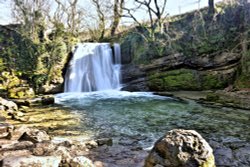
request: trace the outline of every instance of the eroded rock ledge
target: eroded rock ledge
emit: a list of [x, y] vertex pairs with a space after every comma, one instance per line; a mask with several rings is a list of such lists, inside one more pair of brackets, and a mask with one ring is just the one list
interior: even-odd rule
[[233, 83], [235, 79], [236, 73], [239, 67], [239, 63], [241, 55], [237, 53], [230, 53], [225, 52], [214, 55], [202, 55], [194, 57], [187, 57], [180, 53], [178, 53], [162, 57], [151, 61], [147, 64], [140, 65], [128, 64], [123, 65], [122, 70], [123, 82], [121, 82], [126, 86], [122, 89], [132, 91], [164, 91], [187, 90], [200, 90], [219, 89], [224, 88]]

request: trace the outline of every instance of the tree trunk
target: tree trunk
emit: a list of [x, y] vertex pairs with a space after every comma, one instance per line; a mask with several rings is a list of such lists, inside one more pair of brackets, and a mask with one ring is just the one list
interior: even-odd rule
[[241, 61], [242, 69], [242, 73], [247, 74], [249, 72], [248, 62], [250, 61], [248, 49], [248, 44], [249, 46], [248, 39], [248, 29], [249, 29], [248, 25], [250, 13], [249, 11], [250, 5], [247, 1], [248, 0], [242, 0], [241, 4], [243, 5], [243, 14], [244, 18], [242, 24], [242, 32], [241, 39], [242, 55]]
[[214, 4], [214, 0], [209, 0], [208, 3], [209, 8], [208, 11], [209, 18], [213, 18], [213, 16], [215, 12]]
[[110, 35], [113, 36], [114, 36], [119, 24], [121, 16], [119, 15], [121, 15], [119, 11], [119, 0], [114, 0], [114, 6], [113, 10], [114, 14], [113, 19], [113, 23], [111, 28], [111, 32]]

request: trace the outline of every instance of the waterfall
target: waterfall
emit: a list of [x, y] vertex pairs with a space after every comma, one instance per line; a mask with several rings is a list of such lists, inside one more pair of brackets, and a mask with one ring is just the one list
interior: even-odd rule
[[65, 79], [64, 92], [87, 92], [104, 90], [111, 89], [120, 89], [120, 61], [121, 63], [120, 44], [114, 44], [114, 57], [112, 54], [112, 50], [109, 43], [82, 43], [78, 44], [72, 59], [69, 64], [66, 74]]

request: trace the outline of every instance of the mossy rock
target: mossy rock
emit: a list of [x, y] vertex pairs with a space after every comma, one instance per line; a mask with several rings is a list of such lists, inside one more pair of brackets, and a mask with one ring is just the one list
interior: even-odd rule
[[201, 84], [202, 82], [202, 88], [206, 90], [211, 89], [219, 89], [223, 88], [227, 86], [227, 80], [223, 78], [222, 79], [219, 75], [213, 74], [207, 74], [203, 76], [202, 75], [201, 81], [202, 79]]
[[234, 86], [238, 89], [249, 89], [250, 87], [250, 74], [247, 75], [243, 74], [239, 77], [238, 77], [234, 84]]
[[28, 87], [17, 87], [9, 89], [8, 90], [8, 97], [11, 98], [16, 99], [29, 98], [33, 98], [35, 95], [33, 89]]
[[211, 155], [210, 157], [206, 159], [206, 161], [199, 167], [216, 167], [215, 162], [215, 160], [214, 155]]
[[219, 100], [221, 98], [219, 96], [213, 93], [209, 93], [208, 95], [207, 93], [206, 100], [215, 102]]
[[165, 72], [155, 73], [148, 76], [149, 80], [147, 84], [150, 89], [151, 90], [155, 91], [174, 90], [195, 90], [200, 89], [200, 86], [196, 76], [196, 72], [194, 70], [186, 69], [177, 69], [179, 70], [174, 70]]
[[150, 90], [153, 91], [167, 91], [188, 90], [213, 90], [225, 88], [228, 84], [229, 82], [227, 76], [224, 76], [227, 74], [216, 73], [209, 71], [201, 71], [189, 69], [183, 69], [185, 68], [181, 69], [180, 69], [163, 72], [155, 72], [148, 75], [148, 80], [147, 84]]

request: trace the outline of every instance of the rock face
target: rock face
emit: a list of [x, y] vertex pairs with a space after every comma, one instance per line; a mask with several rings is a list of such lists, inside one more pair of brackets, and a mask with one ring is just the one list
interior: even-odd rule
[[153, 149], [151, 151], [145, 162], [145, 167], [159, 167], [163, 166], [168, 167], [198, 167], [196, 166], [205, 167], [215, 167], [215, 163], [212, 149], [206, 141], [196, 131], [190, 130], [175, 129], [170, 131], [156, 142]]
[[[235, 49], [241, 41], [235, 38], [242, 32], [241, 23], [246, 18], [241, 5], [232, 8], [225, 5], [223, 8], [225, 12], [217, 15], [212, 22], [207, 19], [202, 23], [199, 15], [195, 12], [186, 13], [182, 15], [172, 17], [170, 22], [165, 24], [166, 28], [161, 35], [156, 33], [156, 40], [153, 42], [149, 42], [143, 38], [141, 34], [147, 36], [147, 31], [142, 28], [134, 28], [121, 39], [122, 63], [124, 64], [122, 76], [123, 78], [124, 90], [133, 91], [165, 91], [188, 90], [199, 90], [222, 89], [233, 83], [240, 75], [236, 75], [237, 71], [241, 71], [241, 65], [242, 51]], [[249, 85], [248, 74], [239, 81], [239, 85]], [[238, 16], [242, 16], [243, 20], [240, 20]], [[245, 65], [249, 61], [246, 59]], [[205, 12], [207, 9], [203, 9]]]
[[152, 60], [148, 64], [140, 65], [127, 64], [122, 67], [122, 73], [123, 79], [122, 83], [125, 85], [124, 90], [135, 91], [161, 91], [184, 90], [202, 90], [217, 89], [224, 88], [233, 83], [235, 79], [236, 73], [239, 67], [239, 62], [242, 55], [235, 53], [227, 53], [225, 52], [220, 54], [214, 55], [208, 55], [193, 57], [187, 57], [180, 53], [175, 54]]

